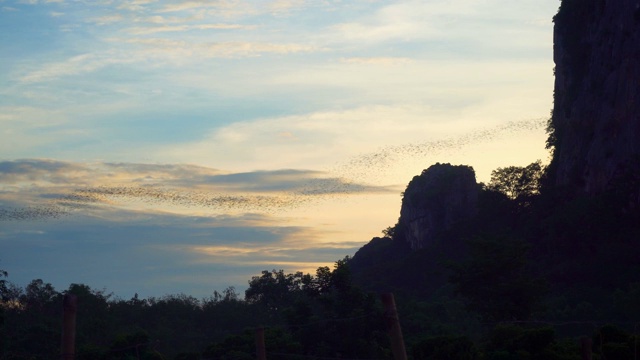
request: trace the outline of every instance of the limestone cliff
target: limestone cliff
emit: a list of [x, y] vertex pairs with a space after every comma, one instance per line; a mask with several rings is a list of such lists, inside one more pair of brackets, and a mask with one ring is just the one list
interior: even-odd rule
[[[555, 185], [570, 189], [577, 193], [598, 194], [618, 184], [617, 180], [622, 176], [636, 178], [631, 183], [636, 185], [640, 170], [640, 0], [563, 0], [558, 13], [554, 19], [554, 48], [555, 74], [554, 107], [549, 128], [549, 145], [555, 150], [550, 169], [551, 178]], [[638, 189], [632, 189], [632, 195], [639, 204]]]
[[421, 175], [414, 177], [407, 187], [402, 200], [399, 224], [405, 239], [414, 250], [422, 248], [432, 243], [436, 237], [459, 221], [470, 218], [476, 214], [479, 188], [475, 176], [474, 170], [468, 166], [455, 166], [448, 164], [436, 164], [423, 171]]

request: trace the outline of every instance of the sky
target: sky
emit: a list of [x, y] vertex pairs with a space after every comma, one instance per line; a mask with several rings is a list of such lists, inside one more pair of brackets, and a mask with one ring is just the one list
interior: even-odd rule
[[22, 286], [39, 277], [61, 291], [78, 282], [128, 299], [136, 293], [143, 297], [182, 293], [204, 298], [231, 285], [243, 293], [251, 277], [270, 269], [311, 272], [354, 253], [384, 229], [395, 224], [400, 212], [401, 194], [412, 177], [436, 162], [473, 166], [478, 181], [488, 182], [493, 169], [548, 160], [545, 129], [553, 104], [553, 16], [558, 10], [559, 0], [448, 0], [396, 1], [356, 0], [0, 0], [0, 268], [9, 272], [8, 280]]

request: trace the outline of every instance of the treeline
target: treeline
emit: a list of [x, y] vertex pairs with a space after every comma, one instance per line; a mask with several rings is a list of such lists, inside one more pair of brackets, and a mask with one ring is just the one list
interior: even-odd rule
[[[97, 290], [82, 284], [71, 284], [68, 289], [59, 292], [50, 284], [38, 279], [21, 288], [3, 278], [1, 285], [2, 305], [0, 359], [54, 359], [59, 357], [62, 322], [62, 298], [64, 294], [75, 294], [78, 299], [76, 359], [182, 359], [255, 359], [254, 329], [265, 326], [267, 358], [290, 359], [392, 359], [381, 303], [376, 294], [366, 292], [354, 285], [349, 267], [349, 257], [336, 262], [333, 269], [326, 267], [318, 268], [315, 275], [298, 273], [286, 274], [282, 271], [264, 271], [251, 279], [243, 300], [232, 287], [202, 300], [182, 294], [154, 298], [140, 299], [137, 295], [128, 300], [120, 299], [103, 290]], [[558, 326], [546, 324], [502, 321], [498, 322], [483, 322], [482, 317], [466, 308], [461, 300], [452, 298], [440, 302], [401, 298], [396, 300], [410, 359], [581, 359], [578, 339], [558, 336]], [[603, 359], [630, 359], [638, 350], [638, 335], [632, 335], [618, 327], [589, 324], [587, 336], [592, 336], [593, 352]]]
[[389, 347], [383, 325], [382, 312], [375, 296], [364, 292], [352, 284], [346, 258], [335, 263], [335, 268], [320, 267], [314, 275], [298, 273], [286, 274], [282, 271], [265, 271], [251, 280], [243, 298], [231, 287], [220, 293], [216, 291], [209, 298], [199, 299], [183, 294], [143, 299], [136, 296], [127, 300], [118, 298], [103, 290], [97, 290], [83, 284], [71, 284], [67, 290], [58, 291], [50, 284], [38, 279], [22, 288], [3, 279], [1, 288], [2, 308], [0, 359], [53, 359], [59, 357], [62, 322], [62, 299], [65, 294], [75, 294], [78, 300], [77, 329], [77, 359], [249, 359], [255, 358], [254, 328], [266, 327], [267, 351], [285, 354], [303, 354], [307, 356], [385, 358]]

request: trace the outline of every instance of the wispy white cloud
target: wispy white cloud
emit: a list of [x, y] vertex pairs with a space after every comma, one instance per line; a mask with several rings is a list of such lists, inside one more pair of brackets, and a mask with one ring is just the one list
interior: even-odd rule
[[19, 0], [18, 3], [23, 4], [33, 5], [45, 3], [44, 4], [52, 3], [56, 3], [60, 4], [65, 3], [66, 0]]
[[225, 17], [254, 14], [257, 12], [256, 8], [249, 2], [238, 0], [211, 0], [189, 1], [185, 1], [183, 0], [164, 5], [159, 11], [161, 12], [178, 12], [185, 11], [206, 10], [210, 14]]
[[255, 29], [257, 26], [234, 24], [200, 24], [196, 25], [184, 25], [166, 26], [144, 27], [137, 27], [128, 29], [127, 31], [135, 35], [145, 35], [166, 32], [181, 32], [193, 30], [239, 30], [237, 29], [246, 30]]
[[353, 57], [351, 58], [344, 58], [340, 59], [340, 61], [347, 64], [370, 65], [380, 65], [387, 66], [400, 65], [410, 63], [415, 60], [409, 58], [403, 57]]
[[[289, 54], [317, 52], [325, 50], [314, 45], [291, 43], [247, 42], [238, 41], [226, 42], [195, 42], [162, 38], [134, 38], [114, 38], [106, 39], [111, 43], [144, 45], [143, 47], [127, 51], [123, 49], [89, 53], [74, 56], [65, 60], [35, 65], [38, 69], [29, 69], [23, 70], [23, 75], [19, 76], [19, 81], [23, 83], [33, 83], [44, 82], [66, 77], [92, 73], [112, 65], [131, 64], [129, 65], [152, 63], [160, 65], [175, 61], [182, 62], [188, 59], [200, 60], [204, 58], [231, 58], [254, 57], [267, 54]], [[132, 30], [140, 34], [149, 34], [157, 32], [182, 31], [187, 30], [191, 27], [162, 27], [160, 28], [143, 28]], [[220, 29], [239, 28], [233, 25], [203, 25], [194, 27], [198, 29], [206, 29], [216, 28]]]
[[228, 42], [194, 43], [183, 40], [177, 40], [162, 38], [133, 38], [129, 39], [111, 39], [111, 41], [121, 41], [133, 44], [141, 44], [149, 47], [143, 51], [145, 55], [166, 56], [173, 59], [177, 56], [183, 59], [185, 56], [197, 59], [208, 58], [229, 58], [250, 57], [259, 56], [263, 54], [286, 54], [316, 52], [323, 50], [312, 45], [288, 43], [241, 42], [241, 41]]
[[[447, 12], [446, 7], [442, 1], [418, 2], [410, 1], [391, 4], [384, 6], [374, 13], [364, 15], [354, 21], [340, 23], [333, 26], [328, 36], [335, 36], [337, 41], [355, 41], [367, 43], [371, 43], [394, 40], [406, 41], [429, 38], [442, 33], [447, 30], [435, 26], [434, 21], [437, 16]], [[457, 9], [454, 13], [459, 14], [465, 10]]]
[[102, 53], [98, 54], [92, 53], [85, 54], [74, 56], [64, 61], [45, 64], [37, 70], [29, 72], [27, 74], [20, 77], [20, 81], [24, 83], [31, 83], [47, 81], [66, 76], [70, 76], [90, 73], [109, 65], [114, 64], [132, 63], [133, 59], [125, 57], [112, 56], [116, 53]]
[[89, 21], [98, 25], [106, 25], [119, 22], [125, 20], [125, 17], [121, 14], [109, 14], [111, 15], [106, 15], [89, 19]]
[[225, 43], [214, 43], [205, 45], [207, 55], [213, 57], [234, 57], [257, 56], [266, 53], [285, 54], [320, 51], [320, 49], [312, 45], [300, 44], [266, 43], [242, 42], [229, 42]]
[[176, 18], [167, 19], [166, 17], [158, 15], [154, 15], [152, 16], [148, 16], [141, 19], [138, 21], [154, 24], [162, 24], [179, 22], [188, 21], [183, 18], [179, 18], [175, 17]]
[[276, 0], [268, 3], [268, 9], [273, 13], [279, 15], [288, 15], [292, 11], [299, 8], [303, 7], [307, 2], [304, 0]]
[[164, 12], [173, 12], [194, 9], [219, 6], [216, 1], [179, 1], [172, 4], [165, 5], [161, 11]]
[[[381, 5], [375, 12], [368, 12], [358, 17], [331, 26], [328, 31], [320, 35], [328, 41], [345, 42], [367, 46], [392, 42], [397, 45], [404, 43], [423, 43], [427, 41], [446, 42], [448, 48], [463, 53], [471, 49], [463, 49], [474, 41], [496, 42], [507, 47], [516, 44], [528, 43], [516, 35], [529, 26], [541, 30], [541, 26], [546, 21], [545, 30], [549, 28], [550, 16], [544, 11], [545, 5], [534, 6], [530, 4], [520, 4], [528, 9], [524, 11], [515, 11], [516, 4], [501, 0], [483, 2], [462, 0], [458, 1], [421, 1], [411, 0]], [[527, 38], [528, 42], [537, 37], [532, 31]], [[502, 36], [499, 41], [496, 36]]]
[[[36, 147], [41, 145], [41, 141], [46, 141], [47, 136], [28, 138], [23, 137], [30, 133], [40, 133], [50, 135], [60, 135], [56, 133], [59, 129], [69, 122], [68, 114], [58, 109], [51, 109], [26, 106], [0, 106], [0, 123], [2, 127], [0, 130], [3, 140], [0, 144], [0, 151], [4, 154], [9, 154], [11, 147], [24, 148], [31, 146]], [[55, 139], [49, 138], [48, 142], [55, 141]]]
[[117, 7], [118, 9], [122, 9], [132, 11], [139, 11], [144, 9], [145, 5], [152, 4], [157, 2], [157, 0], [123, 0]]

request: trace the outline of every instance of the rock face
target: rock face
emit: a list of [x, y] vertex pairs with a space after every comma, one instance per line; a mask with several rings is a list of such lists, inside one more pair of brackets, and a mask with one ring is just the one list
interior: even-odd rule
[[[579, 193], [598, 194], [616, 185], [616, 180], [622, 176], [635, 177], [634, 184], [640, 174], [640, 0], [563, 0], [555, 18], [554, 39], [555, 82], [554, 105], [549, 132], [549, 145], [555, 149], [550, 169], [551, 178], [555, 185], [571, 189]], [[637, 188], [634, 195], [640, 204]]]
[[421, 175], [414, 177], [407, 187], [402, 200], [399, 224], [406, 240], [414, 250], [423, 248], [432, 243], [439, 234], [449, 229], [457, 222], [474, 216], [477, 212], [478, 195], [479, 189], [473, 168], [461, 165], [457, 166], [438, 163], [423, 171]]

